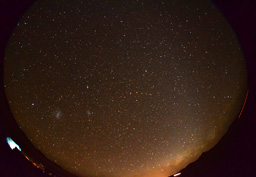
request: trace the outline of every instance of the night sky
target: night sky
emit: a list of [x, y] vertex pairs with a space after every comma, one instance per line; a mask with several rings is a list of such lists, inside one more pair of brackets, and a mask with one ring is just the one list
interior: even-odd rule
[[244, 59], [236, 37], [231, 28], [215, 7], [208, 1], [147, 1], [64, 1], [38, 1], [24, 16], [18, 24], [6, 48], [4, 68], [5, 90], [12, 112], [17, 122], [34, 146], [50, 159], [68, 171], [80, 176], [135, 177], [166, 177], [177, 172], [196, 159], [205, 151], [214, 146], [225, 133], [232, 122], [240, 113], [247, 89], [247, 73]]

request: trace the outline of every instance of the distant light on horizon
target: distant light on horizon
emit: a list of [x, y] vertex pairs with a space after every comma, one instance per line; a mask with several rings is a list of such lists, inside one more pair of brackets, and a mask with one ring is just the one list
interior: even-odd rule
[[21, 148], [18, 146], [20, 145], [18, 145], [9, 137], [7, 137], [6, 140], [9, 146], [12, 150], [16, 148], [20, 151], [21, 151]]
[[172, 175], [175, 177], [182, 175], [181, 174], [181, 173], [177, 173], [177, 174]]

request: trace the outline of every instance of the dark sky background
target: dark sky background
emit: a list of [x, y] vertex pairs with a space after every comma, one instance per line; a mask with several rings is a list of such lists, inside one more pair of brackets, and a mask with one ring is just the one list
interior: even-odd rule
[[[255, 153], [255, 141], [256, 131], [254, 127], [255, 125], [255, 118], [254, 104], [255, 97], [254, 90], [256, 82], [254, 78], [256, 74], [254, 68], [255, 64], [256, 52], [255, 42], [256, 36], [255, 32], [256, 28], [256, 4], [252, 1], [230, 1], [217, 1], [215, 2], [223, 14], [229, 21], [237, 35], [244, 53], [248, 68], [248, 80], [249, 96], [243, 113], [239, 119], [235, 120], [227, 134], [223, 138], [213, 149], [208, 152], [203, 154], [198, 161], [190, 165], [182, 172], [182, 176], [189, 177], [193, 177], [197, 176], [204, 177], [218, 176], [239, 177], [256, 176], [254, 168], [256, 166]], [[35, 168], [22, 156], [18, 153], [11, 151], [5, 141], [5, 129], [3, 126], [6, 124], [1, 124], [0, 139], [0, 176], [12, 177], [17, 176], [44, 176], [41, 172]], [[7, 1], [3, 1], [0, 5], [0, 52], [1, 62], [3, 59], [4, 53], [4, 49], [13, 29], [21, 17], [23, 13], [30, 5], [32, 1], [13, 2]], [[1, 118], [3, 120], [4, 112], [1, 108]]]

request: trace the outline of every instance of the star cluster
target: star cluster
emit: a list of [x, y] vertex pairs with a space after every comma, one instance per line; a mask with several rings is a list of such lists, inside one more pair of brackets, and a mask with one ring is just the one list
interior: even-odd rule
[[5, 65], [5, 89], [13, 115], [21, 128], [35, 147], [47, 157], [65, 169], [79, 176], [112, 177], [166, 177], [177, 172], [196, 159], [204, 152], [214, 146], [227, 130], [240, 111], [246, 91], [246, 69], [241, 50], [235, 35], [226, 21], [210, 1], [199, 0], [191, 2], [178, 0], [144, 1], [140, 0], [108, 1], [67, 1], [48, 0], [36, 2], [17, 25], [6, 50]]

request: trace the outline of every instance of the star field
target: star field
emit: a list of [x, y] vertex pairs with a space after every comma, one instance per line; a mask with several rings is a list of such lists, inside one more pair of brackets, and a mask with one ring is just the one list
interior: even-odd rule
[[17, 122], [34, 146], [48, 158], [66, 170], [79, 176], [102, 177], [166, 177], [176, 173], [198, 158], [202, 152], [207, 151], [217, 143], [240, 112], [246, 92], [246, 66], [236, 37], [231, 28], [210, 1], [197, 0], [192, 2], [176, 0], [168, 1], [141, 1], [137, 0], [111, 1], [63, 1], [49, 0], [45, 1], [37, 1], [27, 12], [18, 24], [8, 44], [5, 57], [5, 90], [13, 114]]

